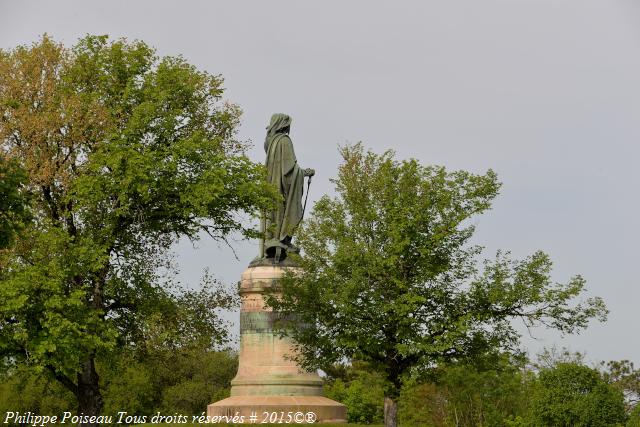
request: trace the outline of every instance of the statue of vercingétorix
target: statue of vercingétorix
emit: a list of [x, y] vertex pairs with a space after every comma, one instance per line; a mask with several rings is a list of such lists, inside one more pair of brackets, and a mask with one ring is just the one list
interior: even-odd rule
[[264, 147], [266, 154], [266, 165], [268, 181], [278, 189], [282, 197], [273, 210], [264, 212], [261, 224], [263, 235], [258, 259], [267, 260], [276, 263], [283, 261], [289, 252], [298, 253], [298, 248], [291, 243], [293, 235], [304, 214], [304, 208], [302, 202], [304, 182], [304, 176], [309, 177], [309, 182], [316, 172], [312, 169], [302, 169], [297, 162], [292, 141], [289, 135], [292, 118], [285, 114], [274, 114], [267, 129]]

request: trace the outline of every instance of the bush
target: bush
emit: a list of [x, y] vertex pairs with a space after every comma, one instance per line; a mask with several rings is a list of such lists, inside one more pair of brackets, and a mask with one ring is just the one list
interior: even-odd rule
[[634, 408], [632, 409], [628, 420], [626, 426], [629, 427], [640, 427], [640, 404], [636, 404]]
[[76, 406], [75, 396], [65, 389], [46, 372], [40, 372], [22, 367], [17, 369], [9, 369], [0, 375], [0, 414], [5, 414], [10, 411], [23, 413], [29, 411], [40, 414], [58, 414], [64, 411], [75, 410]]
[[461, 363], [443, 364], [433, 373], [437, 383], [426, 383], [404, 388], [400, 400], [400, 418], [403, 426], [467, 426], [502, 427], [506, 425], [519, 426], [518, 417], [526, 412], [529, 393], [532, 386], [532, 374], [524, 370], [524, 361], [506, 354], [481, 357], [473, 363]]
[[112, 368], [106, 377], [103, 382], [104, 414], [116, 414], [121, 411], [125, 411], [129, 414], [147, 414], [154, 409], [154, 401], [157, 397], [157, 393], [152, 379], [153, 375], [149, 367], [137, 361], [131, 360], [128, 358], [123, 358], [116, 366]]
[[575, 363], [559, 363], [554, 368], [543, 369], [540, 373], [531, 404], [530, 424], [534, 426], [565, 427], [587, 427], [596, 426], [600, 427], [622, 425], [625, 419], [624, 400], [622, 392], [603, 380], [599, 372], [588, 367]]
[[384, 399], [383, 388], [383, 380], [381, 376], [368, 370], [366, 365], [356, 361], [352, 367], [342, 367], [341, 378], [336, 378], [329, 381], [325, 384], [325, 393], [328, 398], [335, 400], [347, 406], [347, 410], [348, 422], [370, 424], [383, 422], [383, 403]]

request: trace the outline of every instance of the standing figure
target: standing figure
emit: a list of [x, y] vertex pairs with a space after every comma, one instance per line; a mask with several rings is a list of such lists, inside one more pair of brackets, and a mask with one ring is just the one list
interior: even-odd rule
[[267, 129], [267, 133], [264, 145], [266, 156], [266, 166], [269, 182], [279, 189], [282, 199], [274, 210], [266, 212], [262, 221], [262, 230], [264, 237], [262, 242], [260, 258], [272, 259], [276, 263], [285, 259], [287, 251], [298, 253], [298, 248], [291, 243], [294, 231], [302, 219], [303, 213], [302, 201], [304, 181], [304, 176], [313, 176], [316, 172], [312, 169], [302, 169], [297, 162], [292, 141], [289, 135], [291, 119], [287, 114], [274, 114]]

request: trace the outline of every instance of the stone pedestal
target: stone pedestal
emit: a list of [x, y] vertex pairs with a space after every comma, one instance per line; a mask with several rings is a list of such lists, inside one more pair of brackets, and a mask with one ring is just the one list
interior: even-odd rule
[[[240, 348], [238, 373], [231, 383], [231, 397], [208, 405], [207, 414], [211, 416], [244, 416], [244, 423], [251, 423], [250, 418], [253, 414], [258, 418], [252, 423], [260, 423], [266, 418], [277, 412], [279, 422], [286, 423], [288, 415], [304, 414], [305, 422], [335, 423], [346, 422], [346, 406], [322, 396], [322, 380], [317, 374], [302, 371], [295, 362], [286, 357], [294, 351], [290, 339], [278, 337], [273, 330], [275, 315], [264, 303], [264, 292], [276, 287], [285, 270], [295, 268], [269, 265], [248, 267], [242, 275], [240, 290], [241, 301], [240, 326]], [[296, 419], [291, 424], [299, 423]]]

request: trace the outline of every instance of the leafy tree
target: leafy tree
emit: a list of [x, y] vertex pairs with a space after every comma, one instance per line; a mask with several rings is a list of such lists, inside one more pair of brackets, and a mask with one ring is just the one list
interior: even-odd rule
[[640, 402], [640, 369], [635, 369], [633, 362], [625, 359], [620, 361], [611, 361], [601, 364], [602, 373], [605, 380], [619, 389], [623, 392], [628, 411], [632, 411]]
[[162, 393], [161, 408], [165, 413], [174, 412], [189, 414], [199, 414], [209, 403], [229, 397], [230, 393], [231, 381], [236, 375], [238, 363], [236, 355], [226, 351], [224, 352], [203, 351], [198, 348], [177, 354], [180, 359], [176, 360], [177, 374], [174, 372], [175, 383], [168, 387], [164, 387]]
[[[0, 279], [0, 357], [10, 357], [48, 372], [77, 397], [79, 411], [89, 415], [100, 413], [103, 405], [96, 359], [124, 347], [137, 345], [146, 335], [155, 333], [158, 345], [179, 345], [175, 334], [162, 335], [166, 322], [185, 310], [173, 311], [176, 293], [165, 287], [167, 280], [157, 273], [166, 261], [166, 251], [181, 235], [195, 240], [203, 231], [219, 241], [238, 229], [248, 235], [255, 234], [243, 226], [237, 212], [252, 214], [270, 205], [274, 192], [265, 184], [263, 168], [247, 159], [244, 145], [234, 138], [240, 112], [237, 106], [222, 102], [222, 77], [199, 71], [180, 57], [159, 57], [145, 42], [109, 41], [106, 36], [88, 36], [69, 49], [44, 36], [38, 43], [0, 52], [0, 148], [26, 171], [26, 187], [33, 200], [33, 219], [10, 252], [2, 253], [0, 264], [6, 266]], [[218, 331], [213, 337], [222, 339], [219, 318], [212, 311], [207, 319], [194, 317]], [[214, 292], [201, 303], [207, 305], [226, 300]], [[183, 322], [187, 336], [195, 331]]]
[[[469, 363], [442, 364], [427, 377], [418, 381], [404, 384], [398, 402], [398, 417], [402, 426], [429, 426], [434, 427], [463, 426], [502, 426], [527, 413], [529, 399], [535, 383], [535, 374], [526, 367], [527, 360], [521, 355], [501, 354], [482, 358]], [[346, 404], [349, 422], [366, 423], [381, 423], [383, 419], [384, 377], [365, 363], [356, 361], [349, 365], [333, 365], [327, 371], [325, 390], [326, 396]]]
[[532, 375], [526, 371], [522, 360], [518, 361], [511, 360], [507, 355], [503, 355], [493, 361], [493, 366], [481, 366], [466, 364], [456, 364], [445, 368], [438, 382], [439, 388], [444, 397], [448, 407], [448, 417], [452, 425], [469, 426], [504, 426], [506, 420], [510, 420], [526, 412], [529, 394], [533, 383]]
[[178, 413], [187, 414], [200, 414], [209, 403], [229, 396], [230, 384], [237, 370], [237, 356], [229, 351], [215, 351], [197, 346], [188, 346], [176, 350], [164, 349], [157, 349], [150, 352], [143, 358], [134, 358], [124, 355], [118, 359], [117, 363], [108, 365], [102, 370], [105, 405], [104, 412], [114, 414], [121, 410], [133, 415], [152, 415], [158, 411], [168, 414]]
[[347, 408], [347, 415], [349, 423], [378, 424], [383, 421], [383, 407], [382, 403], [383, 393], [383, 379], [379, 373], [373, 372], [366, 364], [356, 361], [351, 366], [339, 365], [329, 370], [328, 374], [332, 376], [325, 385], [325, 393], [328, 397], [344, 404]]
[[536, 360], [533, 364], [533, 367], [538, 370], [554, 368], [556, 366], [561, 363], [570, 363], [583, 365], [586, 353], [574, 352], [565, 347], [558, 349], [555, 345], [549, 348], [545, 348], [540, 352], [536, 354]]
[[104, 401], [103, 414], [116, 414], [121, 411], [126, 412], [131, 415], [147, 415], [153, 411], [159, 394], [156, 385], [158, 377], [153, 365], [142, 361], [125, 353], [115, 356], [109, 364], [101, 365], [99, 359], [97, 368], [101, 379], [101, 391]]
[[25, 195], [23, 191], [23, 187], [26, 180], [26, 176], [23, 170], [15, 162], [5, 158], [0, 152], [0, 250], [8, 247], [13, 243], [15, 235], [22, 227], [24, 222], [28, 220], [29, 216]]
[[[104, 400], [103, 414], [115, 414], [120, 411], [125, 411], [132, 415], [152, 415], [158, 411], [165, 413], [199, 414], [208, 403], [228, 397], [231, 381], [237, 370], [237, 356], [233, 352], [212, 350], [210, 341], [212, 329], [221, 327], [203, 322], [197, 318], [206, 319], [210, 317], [210, 311], [207, 304], [201, 304], [207, 294], [206, 290], [186, 292], [170, 305], [165, 305], [162, 319], [152, 314], [144, 324], [148, 330], [134, 346], [126, 346], [97, 358], [96, 367], [101, 379], [100, 390]], [[17, 366], [7, 359], [0, 372], [0, 412], [12, 411], [48, 413], [59, 413], [73, 406], [74, 396], [45, 372], [38, 372], [23, 364]]]
[[583, 291], [585, 281], [578, 275], [565, 284], [554, 283], [550, 276], [552, 264], [547, 254], [537, 252], [521, 261], [514, 261], [502, 252], [479, 268], [476, 260], [482, 248], [468, 244], [474, 230], [471, 217], [488, 210], [500, 187], [494, 172], [477, 175], [462, 171], [448, 172], [442, 167], [422, 166], [416, 160], [396, 161], [390, 151], [380, 155], [366, 151], [359, 145], [341, 148], [343, 159], [335, 181], [337, 196], [320, 198], [300, 233], [299, 243], [304, 252], [299, 261], [302, 270], [296, 275], [291, 274], [282, 281], [282, 298], [271, 297], [268, 304], [284, 314], [283, 319], [296, 319], [309, 327], [295, 329], [285, 320], [281, 323], [282, 333], [290, 334], [299, 344], [298, 361], [308, 368], [323, 367], [337, 360], [357, 358], [371, 364], [385, 379], [385, 426], [395, 426], [397, 422], [397, 402], [403, 383], [423, 369], [432, 367], [444, 361], [471, 359], [496, 348], [515, 349], [519, 336], [510, 321], [519, 317], [528, 325], [546, 325], [568, 334], [585, 327], [593, 316], [604, 320], [607, 311], [599, 297], [572, 306], [573, 299]]
[[[209, 403], [229, 396], [230, 384], [237, 370], [237, 357], [234, 352], [212, 350], [196, 346], [190, 346], [174, 350], [164, 348], [151, 350], [143, 357], [133, 357], [127, 352], [111, 355], [110, 364], [99, 358], [96, 365], [101, 379], [101, 391], [104, 401], [103, 413], [113, 415], [125, 410], [129, 415], [150, 416], [159, 411], [166, 414], [200, 414]], [[27, 366], [11, 366], [0, 375], [0, 413], [11, 411], [25, 412], [29, 411], [42, 414], [59, 414], [73, 406], [75, 396], [44, 371], [39, 373]]]
[[[429, 382], [413, 384], [404, 386], [398, 402], [398, 417], [400, 425], [410, 427], [428, 426], [431, 427], [448, 427], [450, 416], [449, 409], [445, 395], [439, 387], [435, 383]], [[455, 413], [453, 418], [455, 421]]]
[[624, 401], [622, 392], [605, 381], [597, 370], [574, 363], [561, 363], [552, 368], [542, 370], [539, 375], [538, 384], [532, 398], [531, 409], [530, 425], [534, 426], [565, 427], [594, 427], [615, 426], [623, 423], [625, 419]]
[[628, 420], [626, 426], [629, 427], [640, 427], [640, 405], [636, 404], [636, 405], [631, 412]]
[[399, 418], [403, 426], [422, 426], [426, 425], [435, 427], [458, 426], [503, 426], [527, 412], [529, 398], [535, 379], [534, 373], [526, 369], [524, 358], [503, 354], [470, 363], [443, 364], [439, 366], [434, 377], [435, 382], [420, 383], [403, 388], [399, 401]]
[[40, 414], [58, 414], [68, 410], [75, 400], [75, 396], [60, 384], [45, 373], [35, 371], [29, 367], [23, 366], [4, 366], [4, 371], [0, 373], [0, 413], [5, 415], [8, 411], [25, 413], [29, 411]]

